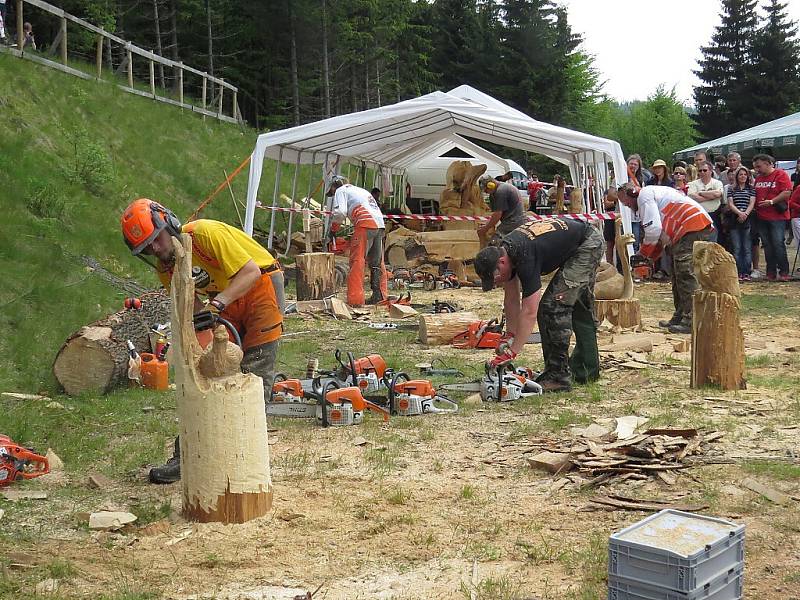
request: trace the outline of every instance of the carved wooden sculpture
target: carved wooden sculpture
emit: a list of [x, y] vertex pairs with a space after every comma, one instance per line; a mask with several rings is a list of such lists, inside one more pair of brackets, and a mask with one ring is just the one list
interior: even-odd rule
[[262, 378], [239, 371], [243, 351], [229, 341], [224, 326], [215, 330], [212, 343], [204, 352], [197, 341], [192, 322], [194, 303], [194, 285], [191, 275], [191, 238], [184, 234], [180, 242], [175, 238], [176, 263], [171, 288], [172, 301], [173, 361], [175, 372], [177, 407], [180, 426], [181, 478], [183, 498], [183, 514], [187, 519], [206, 522], [241, 523], [266, 514], [272, 505], [272, 490]]
[[565, 212], [565, 188], [566, 182], [560, 175], [556, 175], [554, 179], [556, 184], [554, 215], [563, 214]]
[[[485, 173], [487, 166], [483, 164], [474, 165], [467, 161], [454, 161], [448, 168], [446, 175], [446, 188], [440, 193], [439, 204], [439, 210], [442, 215], [455, 216], [481, 216], [489, 213], [481, 191], [478, 185], [478, 179]], [[443, 228], [447, 230], [475, 230], [480, 224], [475, 222], [447, 221], [443, 223]]]
[[597, 279], [595, 286], [595, 296], [597, 300], [595, 306], [595, 313], [599, 321], [607, 320], [613, 324], [622, 327], [634, 327], [641, 324], [641, 314], [639, 301], [633, 294], [634, 287], [627, 246], [635, 241], [634, 235], [622, 233], [622, 220], [615, 220], [615, 247], [624, 273], [620, 275], [612, 264], [604, 263], [598, 268]]
[[711, 242], [695, 242], [693, 249], [693, 261], [695, 275], [701, 288], [694, 293], [693, 300], [691, 387], [696, 388], [711, 384], [725, 390], [745, 389], [746, 385], [744, 378], [744, 343], [743, 332], [740, 322], [740, 293], [735, 260], [722, 246]]

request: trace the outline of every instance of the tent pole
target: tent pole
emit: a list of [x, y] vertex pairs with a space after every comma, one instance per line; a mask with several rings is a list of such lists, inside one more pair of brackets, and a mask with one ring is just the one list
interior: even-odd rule
[[[330, 199], [326, 195], [328, 189], [323, 189], [323, 200], [322, 204], [323, 208], [326, 212], [323, 214], [324, 228], [325, 235], [328, 235], [330, 224], [330, 215], [326, 213], [330, 210], [329, 203]], [[327, 174], [326, 170], [328, 166], [330, 157], [330, 152], [326, 152], [324, 161], [322, 165], [322, 170], [323, 188], [325, 187], [325, 183], [327, 180]]]
[[[296, 201], [295, 201], [297, 185], [301, 156], [302, 152], [298, 150], [292, 185], [290, 208], [294, 209]], [[288, 256], [289, 248], [290, 250], [294, 211], [289, 213], [289, 219], [287, 233], [287, 246], [283, 255], [284, 256]]]
[[309, 169], [308, 188], [305, 200], [303, 203], [303, 208], [306, 209], [310, 207], [310, 204], [312, 192], [312, 185], [313, 175], [312, 177], [313, 170], [316, 160], [317, 151], [315, 150], [312, 155], [311, 163]]
[[276, 166], [276, 171], [273, 195], [272, 210], [268, 240], [268, 249], [272, 250], [273, 246], [273, 242], [275, 222], [276, 212], [280, 183], [282, 162], [283, 146], [280, 146], [278, 160]]

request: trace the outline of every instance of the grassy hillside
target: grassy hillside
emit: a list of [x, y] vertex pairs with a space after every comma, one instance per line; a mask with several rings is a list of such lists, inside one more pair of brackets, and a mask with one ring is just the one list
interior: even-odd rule
[[[0, 390], [53, 391], [56, 385], [50, 371], [53, 359], [62, 341], [75, 329], [120, 307], [125, 294], [88, 269], [80, 256], [89, 255], [116, 276], [131, 277], [143, 285], [156, 287], [155, 275], [127, 252], [119, 230], [119, 215], [128, 202], [141, 196], [157, 199], [173, 208], [182, 220], [223, 180], [223, 168], [229, 173], [252, 151], [256, 131], [223, 123], [125, 93], [108, 84], [85, 81], [4, 54], [0, 57], [0, 200], [3, 221], [0, 227], [0, 268], [4, 282], [0, 292]], [[229, 193], [225, 189], [206, 210], [204, 216], [239, 223]], [[232, 184], [236, 197], [244, 202], [247, 180], [246, 168]], [[264, 182], [272, 180], [275, 165], [265, 165]]]

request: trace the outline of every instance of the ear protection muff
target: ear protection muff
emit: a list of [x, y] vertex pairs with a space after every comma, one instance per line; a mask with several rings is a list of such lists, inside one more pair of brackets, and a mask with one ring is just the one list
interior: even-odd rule
[[490, 193], [496, 190], [497, 188], [497, 183], [494, 181], [488, 181], [485, 186], [485, 190]]
[[177, 237], [182, 233], [180, 220], [177, 217], [171, 210], [153, 201], [151, 204], [151, 213], [154, 226], [159, 230], [165, 227], [171, 236]]

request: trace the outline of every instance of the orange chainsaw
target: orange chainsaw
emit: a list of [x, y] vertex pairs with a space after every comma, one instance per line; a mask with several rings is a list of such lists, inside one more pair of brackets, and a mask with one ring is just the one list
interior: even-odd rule
[[388, 399], [391, 415], [412, 416], [430, 413], [450, 413], [457, 412], [459, 405], [438, 394], [429, 380], [411, 380], [407, 374], [401, 372], [394, 375], [391, 382]]
[[11, 440], [8, 436], [0, 435], [0, 487], [7, 486], [19, 479], [31, 479], [49, 473], [49, 462], [47, 458], [36, 453], [31, 450], [20, 446]]
[[496, 349], [502, 341], [503, 337], [504, 320], [493, 319], [488, 321], [478, 321], [471, 323], [465, 331], [454, 336], [452, 343], [453, 347], [461, 349]]
[[266, 404], [266, 414], [272, 416], [303, 418], [315, 418], [317, 402], [315, 396], [308, 394], [303, 388], [301, 380], [297, 379], [287, 379], [283, 374], [276, 374], [269, 400]]
[[359, 425], [362, 421], [366, 410], [370, 410], [383, 416], [384, 421], [388, 421], [390, 417], [389, 411], [364, 398], [359, 388], [354, 386], [341, 388], [329, 384], [323, 392], [317, 408], [317, 419], [324, 427], [333, 426]]

